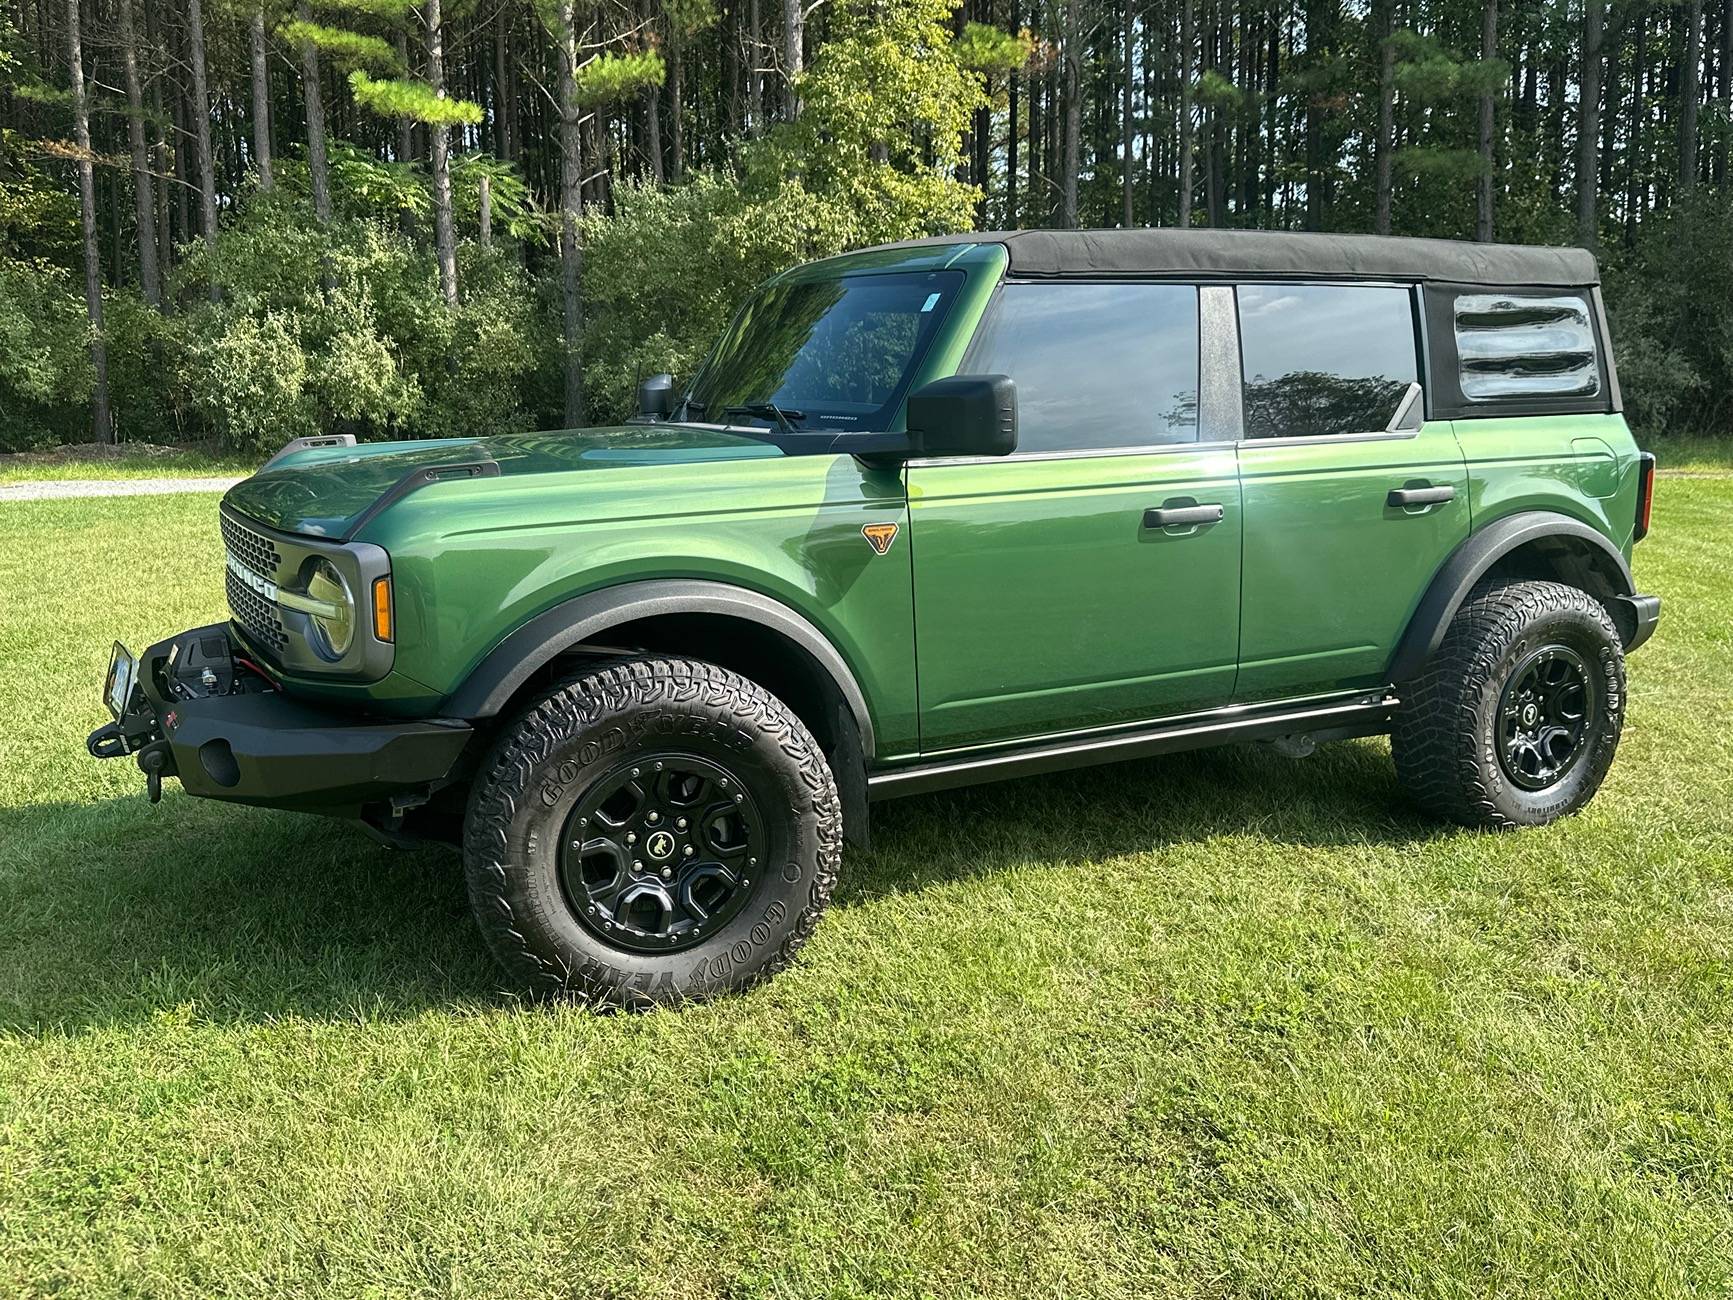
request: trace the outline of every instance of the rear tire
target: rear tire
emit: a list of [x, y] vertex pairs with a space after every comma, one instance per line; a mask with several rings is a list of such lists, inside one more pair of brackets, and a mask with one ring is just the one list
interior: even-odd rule
[[1392, 750], [1399, 779], [1422, 807], [1471, 828], [1505, 829], [1546, 824], [1581, 809], [1599, 789], [1616, 751], [1625, 713], [1625, 674], [1622, 641], [1604, 606], [1582, 590], [1553, 582], [1531, 581], [1477, 586], [1453, 619], [1442, 642], [1419, 677], [1400, 688], [1402, 703], [1392, 734]]
[[834, 889], [840, 862], [841, 812], [834, 780], [815, 739], [786, 706], [755, 683], [707, 663], [645, 657], [592, 668], [542, 697], [501, 733], [474, 783], [465, 822], [464, 861], [472, 905], [489, 948], [517, 984], [537, 994], [568, 994], [603, 1008], [668, 1004], [740, 990], [784, 968], [812, 932]]

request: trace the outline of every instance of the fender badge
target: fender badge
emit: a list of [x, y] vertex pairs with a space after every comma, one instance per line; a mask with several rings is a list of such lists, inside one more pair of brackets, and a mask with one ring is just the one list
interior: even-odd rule
[[897, 534], [899, 527], [898, 523], [870, 523], [863, 526], [862, 533], [877, 555], [882, 556], [887, 553]]

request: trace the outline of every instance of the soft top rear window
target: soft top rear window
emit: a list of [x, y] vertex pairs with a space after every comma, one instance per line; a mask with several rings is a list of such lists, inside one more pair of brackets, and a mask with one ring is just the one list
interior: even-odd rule
[[1601, 392], [1601, 380], [1594, 318], [1583, 295], [1527, 293], [1461, 293], [1454, 299], [1454, 332], [1462, 397], [1470, 403], [1539, 398], [1594, 397]]

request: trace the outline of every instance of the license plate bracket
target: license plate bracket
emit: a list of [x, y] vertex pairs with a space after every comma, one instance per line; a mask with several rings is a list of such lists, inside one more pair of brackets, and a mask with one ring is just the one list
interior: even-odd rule
[[121, 643], [117, 641], [113, 644], [109, 664], [104, 678], [103, 695], [104, 702], [112, 716], [118, 721], [123, 719], [129, 711], [138, 687], [138, 659]]

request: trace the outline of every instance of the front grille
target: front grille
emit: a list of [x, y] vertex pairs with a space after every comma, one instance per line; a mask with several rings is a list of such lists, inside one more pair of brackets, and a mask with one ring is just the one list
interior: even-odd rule
[[[280, 654], [287, 646], [287, 637], [275, 605], [253, 590], [230, 568], [225, 568], [225, 581], [228, 603], [233, 617], [245, 632], [274, 652]], [[224, 519], [224, 533], [228, 533], [228, 521]]]
[[225, 547], [243, 566], [264, 578], [275, 581], [280, 563], [279, 552], [271, 540], [240, 524], [225, 514], [220, 516], [220, 526]]

